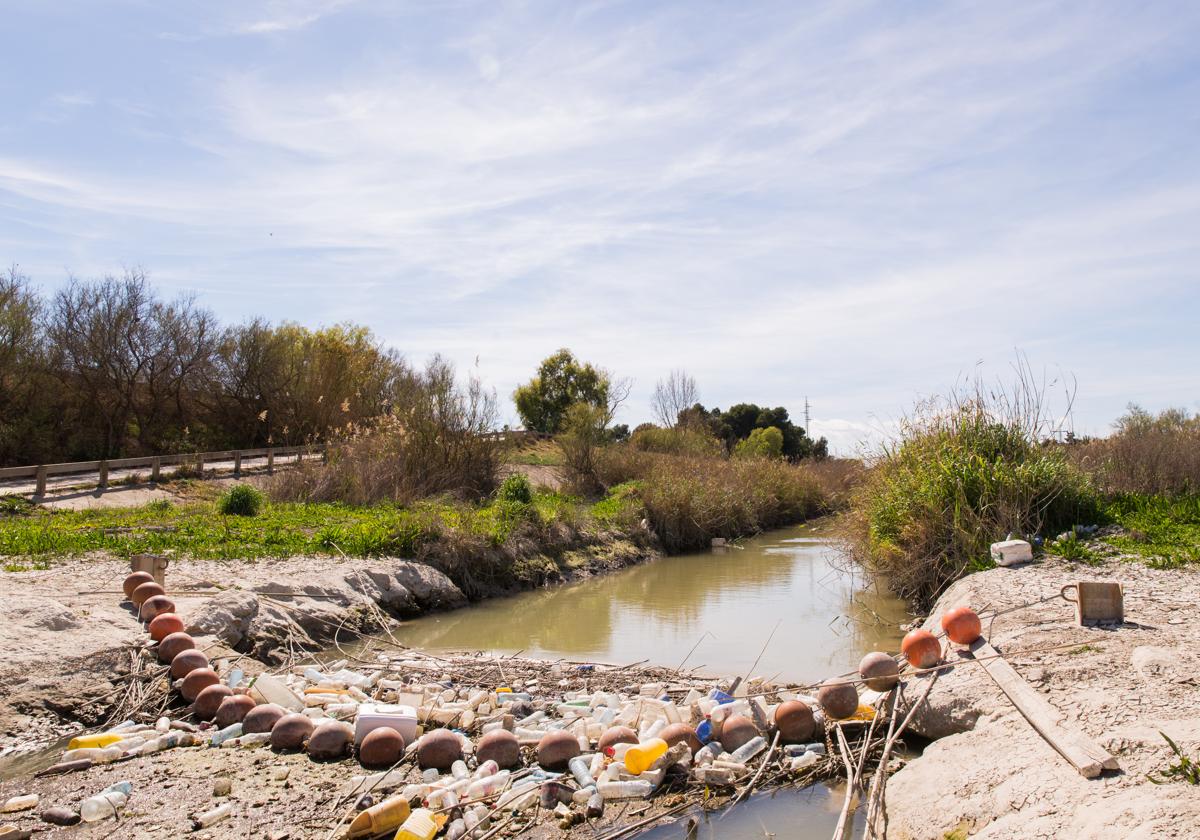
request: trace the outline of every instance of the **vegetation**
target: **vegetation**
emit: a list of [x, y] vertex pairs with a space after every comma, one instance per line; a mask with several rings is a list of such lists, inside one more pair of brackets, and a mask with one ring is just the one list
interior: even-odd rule
[[725, 451], [722, 442], [703, 429], [690, 427], [662, 428], [651, 426], [644, 426], [634, 431], [630, 440], [633, 448], [640, 451], [671, 455], [717, 458], [724, 457]]
[[777, 427], [770, 427], [754, 429], [746, 439], [741, 441], [735, 446], [733, 454], [740, 458], [758, 458], [779, 459], [783, 453], [783, 434]]
[[1149, 565], [1159, 568], [1173, 568], [1200, 562], [1200, 494], [1174, 497], [1119, 494], [1105, 504], [1104, 517], [1121, 525], [1122, 533], [1105, 539], [1121, 552], [1143, 558]]
[[1200, 762], [1189, 757], [1176, 742], [1163, 732], [1159, 731], [1160, 736], [1164, 739], [1176, 757], [1176, 762], [1167, 766], [1158, 777], [1152, 774], [1147, 774], [1148, 779], [1155, 784], [1166, 784], [1174, 780], [1179, 780], [1192, 785], [1200, 785]]
[[1039, 444], [1039, 412], [1028, 399], [1012, 401], [989, 399], [980, 392], [944, 405], [928, 404], [904, 424], [898, 444], [885, 450], [854, 495], [851, 510], [844, 523], [851, 553], [866, 568], [883, 573], [901, 596], [927, 604], [946, 586], [968, 571], [989, 566], [988, 544], [1012, 532], [1020, 534], [1055, 533], [1081, 522], [1096, 522], [1100, 514], [1100, 498], [1090, 479], [1070, 462], [1063, 450]]
[[605, 412], [605, 427], [611, 422], [616, 409], [628, 394], [630, 384], [624, 380], [615, 380], [607, 371], [577, 360], [570, 350], [564, 348], [543, 360], [534, 379], [517, 388], [513, 395], [515, 406], [526, 429], [548, 434], [556, 434], [563, 430], [568, 412], [574, 405], [584, 404]]
[[343, 325], [315, 330], [288, 323], [273, 326], [259, 319], [235, 327], [221, 327], [213, 314], [186, 297], [161, 301], [140, 271], [89, 283], [75, 280], [48, 299], [39, 294], [27, 278], [13, 270], [0, 278], [0, 464], [23, 464], [276, 445], [292, 445], [325, 438], [332, 430], [379, 416], [407, 402], [417, 377], [396, 352], [385, 349], [363, 326]]
[[785, 407], [763, 408], [751, 403], [736, 404], [725, 412], [717, 408], [707, 409], [701, 404], [697, 403], [680, 414], [678, 426], [705, 430], [713, 437], [723, 442], [727, 451], [734, 451], [738, 443], [749, 438], [755, 429], [777, 428], [782, 436], [782, 455], [792, 461], [808, 458], [825, 458], [828, 453], [828, 444], [824, 438], [813, 440], [809, 438], [804, 428], [793, 423]]
[[241, 484], [231, 488], [218, 499], [217, 508], [221, 514], [249, 517], [257, 516], [261, 510], [265, 500], [263, 494], [251, 485]]
[[529, 504], [533, 502], [534, 492], [528, 478], [523, 473], [513, 473], [503, 481], [496, 494], [497, 499], [508, 502], [524, 504]]
[[1075, 464], [1093, 475], [1098, 485], [1107, 493], [1183, 495], [1200, 493], [1200, 414], [1191, 414], [1183, 409], [1169, 409], [1153, 415], [1132, 404], [1128, 412], [1116, 422], [1113, 434], [1106, 438], [1076, 442], [1066, 448]]

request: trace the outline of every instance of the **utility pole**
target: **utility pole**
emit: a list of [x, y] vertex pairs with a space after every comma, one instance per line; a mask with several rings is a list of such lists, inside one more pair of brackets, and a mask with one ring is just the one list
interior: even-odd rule
[[806, 436], [811, 437], [809, 429], [810, 421], [810, 403], [806, 395], [805, 400], [804, 416], [805, 420], [805, 430]]

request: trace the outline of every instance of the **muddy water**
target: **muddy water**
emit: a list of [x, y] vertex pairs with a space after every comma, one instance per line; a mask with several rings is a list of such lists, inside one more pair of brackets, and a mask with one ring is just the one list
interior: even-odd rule
[[[547, 590], [531, 592], [409, 622], [395, 634], [403, 642], [419, 649], [481, 650], [616, 663], [645, 661], [668, 666], [701, 666], [703, 671], [723, 675], [747, 675], [767, 640], [771, 639], [753, 673], [776, 679], [807, 683], [854, 669], [864, 653], [875, 649], [897, 650], [902, 634], [897, 627], [909, 619], [903, 602], [847, 573], [837, 559], [834, 547], [816, 528], [801, 527], [772, 532], [734, 547], [662, 559], [612, 575]], [[816, 785], [802, 790], [783, 790], [755, 796], [727, 814], [684, 813], [679, 820], [638, 836], [647, 840], [758, 840], [771, 836], [793, 840], [825, 840], [833, 834], [844, 793], [838, 786]], [[688, 834], [688, 818], [697, 819], [696, 834]], [[861, 813], [853, 834], [861, 837]]]
[[478, 649], [624, 664], [644, 660], [664, 666], [701, 666], [703, 671], [724, 675], [745, 675], [774, 630], [774, 634], [753, 673], [788, 681], [810, 682], [853, 669], [863, 654], [873, 649], [897, 650], [900, 624], [908, 619], [903, 603], [875, 587], [869, 587], [841, 569], [831, 543], [810, 527], [775, 531], [730, 548], [666, 558], [605, 577], [485, 602], [470, 608], [423, 618], [405, 624], [396, 634], [402, 642], [421, 649]]

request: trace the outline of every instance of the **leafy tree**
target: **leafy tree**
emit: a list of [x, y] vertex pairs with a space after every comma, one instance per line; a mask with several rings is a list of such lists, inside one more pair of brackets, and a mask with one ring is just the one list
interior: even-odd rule
[[770, 427], [753, 429], [747, 438], [739, 442], [734, 449], [734, 455], [738, 457], [756, 457], [776, 459], [783, 455], [784, 435], [778, 427], [770, 426]]
[[623, 387], [626, 395], [629, 389], [622, 383], [614, 390], [612, 378], [607, 372], [588, 363], [582, 363], [565, 347], [543, 360], [535, 377], [527, 383], [517, 388], [513, 396], [518, 413], [526, 429], [554, 435], [563, 430], [566, 413], [573, 405], [581, 403], [603, 411], [606, 426], [615, 410], [614, 397], [625, 398], [619, 391]]

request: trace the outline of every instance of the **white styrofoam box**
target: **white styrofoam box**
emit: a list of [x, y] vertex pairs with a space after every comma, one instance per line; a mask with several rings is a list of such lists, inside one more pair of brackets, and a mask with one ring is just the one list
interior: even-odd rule
[[1028, 541], [1015, 539], [993, 543], [990, 547], [991, 558], [998, 566], [1010, 566], [1032, 560], [1032, 546]]
[[364, 737], [372, 730], [383, 727], [388, 727], [396, 730], [403, 736], [406, 745], [413, 743], [417, 736], [417, 713], [413, 707], [405, 705], [373, 704], [360, 704], [355, 723], [355, 744], [359, 745]]

